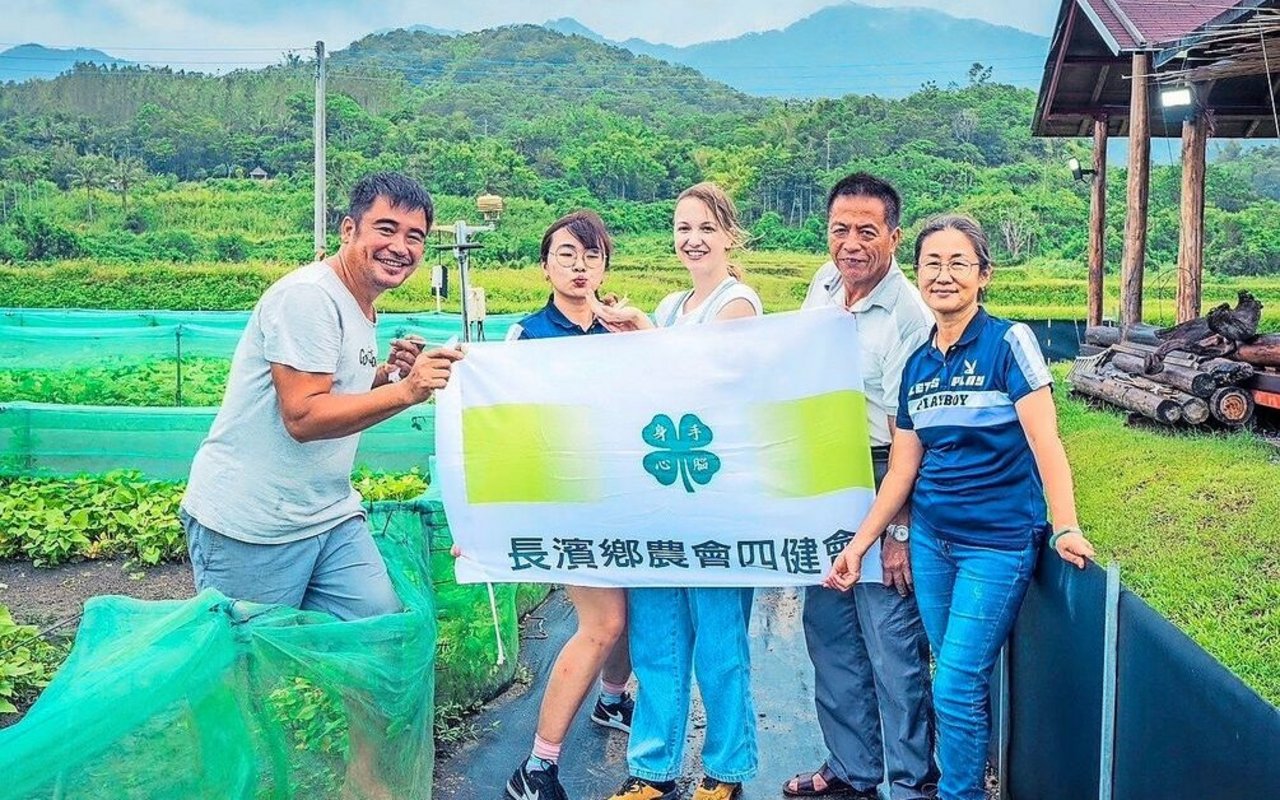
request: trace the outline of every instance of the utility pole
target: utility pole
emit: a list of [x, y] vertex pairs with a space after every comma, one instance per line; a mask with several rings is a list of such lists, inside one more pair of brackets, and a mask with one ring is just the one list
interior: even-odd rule
[[317, 260], [323, 259], [326, 252], [327, 207], [326, 196], [326, 68], [325, 45], [323, 41], [316, 41], [315, 48], [317, 64], [316, 69], [316, 90], [313, 133], [314, 141], [314, 218], [313, 241]]

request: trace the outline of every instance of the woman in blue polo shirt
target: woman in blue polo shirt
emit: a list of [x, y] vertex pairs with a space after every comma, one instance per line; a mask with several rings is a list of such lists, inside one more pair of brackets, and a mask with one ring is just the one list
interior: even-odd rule
[[937, 320], [931, 338], [908, 359], [901, 383], [900, 402], [888, 473], [865, 520], [823, 583], [844, 590], [858, 580], [863, 555], [907, 500], [911, 500], [910, 550], [918, 605], [937, 663], [934, 685], [941, 800], [981, 800], [990, 729], [988, 683], [999, 650], [1011, 630], [1045, 536], [1062, 559], [1082, 568], [1094, 551], [1078, 527], [1070, 469], [1058, 433], [1049, 372], [1031, 331], [1024, 325], [992, 317], [979, 304], [992, 270], [987, 239], [977, 221], [958, 215], [930, 219], [916, 240], [916, 265], [921, 294]]
[[[579, 628], [560, 650], [544, 693], [531, 754], [513, 773], [506, 787], [508, 797], [566, 800], [566, 794], [557, 777], [561, 746], [573, 720], [598, 677], [601, 688], [591, 718], [597, 724], [629, 733], [634, 703], [624, 690], [631, 671], [626, 635], [627, 607], [625, 589], [565, 586], [576, 612]], [[544, 307], [511, 327], [507, 339], [532, 339], [609, 333], [591, 310], [612, 254], [612, 242], [599, 215], [585, 210], [571, 213], [551, 224], [541, 241], [540, 263], [553, 292]]]

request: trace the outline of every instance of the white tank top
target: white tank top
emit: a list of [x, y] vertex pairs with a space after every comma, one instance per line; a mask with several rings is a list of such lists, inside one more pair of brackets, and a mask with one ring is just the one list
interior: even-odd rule
[[763, 307], [758, 295], [754, 290], [734, 277], [730, 276], [717, 286], [705, 301], [688, 313], [684, 311], [685, 303], [693, 293], [692, 289], [673, 293], [664, 298], [659, 304], [654, 314], [655, 324], [659, 327], [670, 327], [674, 325], [700, 324], [714, 321], [721, 311], [735, 300], [744, 299], [750, 303], [758, 315], [763, 313]]

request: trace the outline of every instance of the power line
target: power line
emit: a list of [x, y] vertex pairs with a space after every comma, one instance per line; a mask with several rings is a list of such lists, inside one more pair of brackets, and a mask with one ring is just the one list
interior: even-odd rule
[[[805, 63], [787, 64], [715, 64], [715, 70], [746, 70], [767, 71], [801, 69], [835, 69], [880, 68], [899, 66], [919, 66], [981, 63], [985, 66], [1030, 62], [1043, 65], [1046, 56], [1011, 56], [986, 59], [979, 54], [969, 57], [925, 61], [859, 62], [824, 64]], [[487, 65], [523, 68], [548, 67], [578, 70], [586, 66], [613, 68], [636, 72], [685, 68], [701, 72], [702, 68], [678, 62], [655, 59], [655, 64], [640, 63], [609, 65], [588, 65], [576, 60], [572, 61], [469, 59], [463, 62], [468, 65]], [[264, 63], [260, 59], [249, 61], [214, 60], [164, 60], [159, 66], [179, 64], [260, 65]], [[48, 56], [0, 54], [0, 59], [31, 61], [65, 61], [66, 55], [52, 55]], [[156, 66], [151, 64], [130, 62], [125, 66]], [[274, 49], [270, 52], [289, 53], [302, 51], [299, 49], [281, 51]], [[109, 67], [115, 65], [95, 62], [80, 62]], [[343, 57], [338, 60], [346, 61], [348, 57]], [[362, 62], [350, 62], [358, 66]]]
[[[893, 79], [881, 79], [869, 88], [855, 89], [849, 84], [837, 86], [806, 83], [799, 87], [774, 83], [753, 88], [751, 92], [723, 83], [718, 87], [722, 92], [739, 93], [756, 100], [783, 99], [803, 100], [834, 99], [847, 95], [876, 96], [877, 90], [917, 89], [930, 82], [938, 83], [942, 89], [953, 83], [963, 88], [956, 79], [961, 76], [939, 75], [935, 73], [897, 74]], [[679, 94], [680, 88], [643, 86], [601, 83], [588, 85], [570, 85], [556, 84], [545, 87], [547, 94], [612, 92], [628, 94], [664, 95]], [[418, 89], [430, 89], [429, 85], [414, 82], [405, 77], [383, 77], [331, 72], [330, 80], [337, 83], [348, 82], [370, 83]], [[153, 73], [116, 73], [105, 77], [120, 78], [145, 78], [156, 77]], [[173, 74], [172, 78], [205, 78], [214, 79], [231, 75], [212, 75], [200, 73], [195, 75]], [[41, 79], [60, 76], [65, 73], [48, 72], [42, 74], [28, 73], [25, 77]], [[808, 92], [823, 93], [817, 96], [793, 96], [789, 93], [798, 87]], [[1038, 70], [1024, 75], [1002, 75], [1007, 78], [1032, 77], [1039, 74]], [[76, 77], [99, 77], [80, 73]], [[708, 83], [715, 80], [707, 78]]]
[[[129, 52], [135, 51], [176, 52], [256, 52], [303, 51], [310, 52], [313, 45], [293, 46], [257, 47], [161, 47], [135, 46], [94, 45], [74, 44], [70, 45], [39, 45], [48, 48], [70, 50], [84, 49], [101, 50], [108, 49]], [[0, 47], [17, 47], [34, 44], [28, 40], [27, 42], [0, 42]]]
[[[484, 78], [542, 80], [557, 74], [532, 70], [508, 69], [471, 69], [416, 67], [397, 69], [389, 67], [371, 66], [367, 69], [387, 73], [380, 75], [334, 69], [330, 75], [351, 80], [416, 85], [439, 79], [480, 79]], [[189, 72], [180, 69], [178, 74], [166, 73], [164, 67], [147, 66], [119, 67], [101, 65], [102, 69], [76, 71], [72, 68], [15, 68], [10, 71], [33, 77], [59, 77], [64, 75], [77, 78], [164, 78], [187, 79], [218, 78], [227, 76], [196, 70]], [[957, 71], [930, 69], [926, 70], [894, 70], [887, 79], [880, 80], [879, 85], [900, 85], [903, 79], [928, 79], [949, 80], [959, 75]], [[808, 65], [803, 72], [772, 76], [776, 80], [801, 81], [811, 79], [830, 79], [833, 73], [847, 68], [837, 65]], [[651, 72], [633, 70], [620, 65], [615, 67], [597, 68], [590, 71], [604, 78], [637, 80], [658, 77]], [[982, 62], [983, 67], [993, 67], [997, 76], [1022, 76], [1033, 77], [1043, 72], [1040, 65], [1010, 65]], [[231, 72], [248, 73], [259, 71], [245, 67], [257, 65], [264, 69], [286, 65], [278, 64], [260, 65], [255, 62], [173, 62], [177, 64], [198, 63], [237, 67]], [[694, 70], [696, 77], [709, 82], [723, 83], [729, 90], [735, 88], [714, 77]], [[576, 87], [571, 84], [555, 84], [554, 89], [595, 88], [611, 88], [607, 86]], [[581, 65], [564, 65], [573, 68], [560, 71], [581, 74]], [[868, 65], [882, 67], [917, 66], [909, 62], [901, 64]], [[769, 83], [770, 77], [758, 77], [753, 80]], [[673, 89], [655, 88], [656, 92], [678, 91]], [[638, 87], [627, 87], [630, 92]]]
[[[80, 61], [74, 63], [87, 63], [98, 67], [113, 68], [161, 68], [165, 66], [182, 65], [218, 65], [271, 66], [264, 63], [262, 59], [248, 61], [240, 61], [218, 60], [214, 61], [202, 60], [168, 60], [157, 63], [148, 63], [124, 61], [107, 62]], [[5, 54], [0, 54], [0, 61], [6, 60], [10, 61], [65, 62], [67, 57], [18, 56]]]

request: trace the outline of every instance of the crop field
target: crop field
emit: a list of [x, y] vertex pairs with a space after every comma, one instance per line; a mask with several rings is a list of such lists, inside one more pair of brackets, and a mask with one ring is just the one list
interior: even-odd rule
[[[171, 264], [166, 262], [125, 265], [71, 260], [48, 265], [0, 266], [0, 307], [64, 308], [242, 310], [252, 308], [265, 287], [297, 265], [268, 262]], [[987, 305], [994, 314], [1023, 320], [1083, 318], [1087, 293], [1082, 264], [1040, 259], [1017, 267], [996, 267]], [[651, 311], [666, 294], [687, 287], [687, 275], [677, 260], [650, 237], [622, 238], [602, 289], [627, 298], [635, 305]], [[758, 291], [768, 312], [798, 309], [814, 271], [826, 260], [825, 254], [785, 251], [743, 253], [737, 260], [745, 272], [745, 280]], [[488, 312], [497, 314], [529, 312], [545, 303], [548, 289], [540, 268], [526, 260], [502, 265], [476, 266], [472, 273], [472, 283], [485, 289]], [[1264, 303], [1263, 329], [1280, 331], [1280, 277], [1205, 277], [1203, 307], [1234, 301], [1239, 290], [1249, 290]], [[1145, 317], [1154, 324], [1173, 324], [1176, 277], [1173, 267], [1149, 268], [1144, 293]], [[435, 303], [425, 266], [402, 287], [389, 293], [379, 302], [379, 309], [391, 312], [435, 310]], [[1108, 274], [1104, 283], [1104, 316], [1117, 316], [1119, 306], [1119, 275]], [[444, 311], [459, 311], [453, 265], [453, 294], [443, 302]]]

